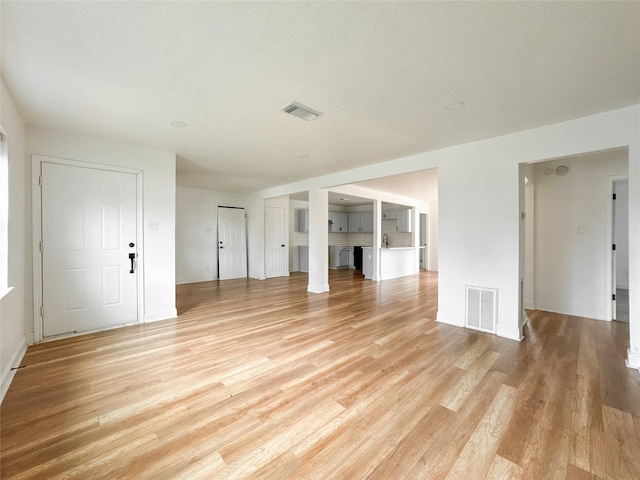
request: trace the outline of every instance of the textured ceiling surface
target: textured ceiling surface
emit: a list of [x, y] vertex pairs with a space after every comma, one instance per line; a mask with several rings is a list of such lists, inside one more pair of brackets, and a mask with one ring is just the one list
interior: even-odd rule
[[[35, 2], [2, 2], [2, 77], [28, 124], [175, 152], [178, 157], [178, 184], [225, 191], [247, 192], [457, 144], [492, 137], [634, 104], [640, 101], [640, 4], [636, 2]], [[281, 107], [295, 100], [323, 113], [317, 120], [307, 122], [279, 111]], [[460, 100], [467, 107], [450, 112], [446, 106]], [[171, 121], [186, 122], [187, 128], [172, 127]]]

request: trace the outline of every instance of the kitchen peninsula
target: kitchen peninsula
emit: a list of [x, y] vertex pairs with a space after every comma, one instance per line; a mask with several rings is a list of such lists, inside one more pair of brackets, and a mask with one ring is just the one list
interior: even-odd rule
[[[414, 274], [418, 272], [418, 247], [383, 247], [379, 249], [380, 255], [380, 280], [385, 280]], [[373, 257], [374, 247], [363, 247], [362, 273], [364, 274], [365, 279], [373, 279]]]

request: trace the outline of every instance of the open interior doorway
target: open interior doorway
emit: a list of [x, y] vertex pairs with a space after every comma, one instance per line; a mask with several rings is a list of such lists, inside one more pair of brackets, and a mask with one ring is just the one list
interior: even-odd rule
[[[574, 316], [602, 320], [612, 320], [614, 306], [612, 301], [614, 290], [612, 245], [613, 215], [612, 197], [614, 180], [625, 180], [628, 174], [628, 149], [616, 149], [551, 160], [523, 166], [524, 174], [530, 180], [533, 190], [523, 181], [521, 210], [523, 220], [520, 233], [522, 278], [523, 282], [521, 295], [525, 307]], [[620, 260], [627, 265], [621, 268], [623, 276], [628, 270], [628, 259]], [[628, 220], [628, 212], [619, 210], [618, 214]], [[629, 233], [621, 233], [627, 240]], [[530, 219], [533, 225], [526, 225]]]
[[613, 245], [615, 245], [612, 257], [612, 274], [614, 298], [613, 319], [622, 322], [629, 323], [629, 241], [628, 218], [628, 179], [618, 180], [613, 182], [612, 214], [613, 226], [612, 224]]

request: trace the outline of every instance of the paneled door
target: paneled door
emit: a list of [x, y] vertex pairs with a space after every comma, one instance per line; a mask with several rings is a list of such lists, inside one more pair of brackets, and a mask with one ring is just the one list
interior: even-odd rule
[[233, 207], [218, 207], [217, 213], [218, 223], [218, 261], [219, 279], [222, 280], [247, 277], [247, 255], [246, 232], [245, 209]]
[[137, 180], [133, 174], [43, 162], [41, 171], [42, 199], [42, 276], [43, 300], [42, 317], [43, 337], [49, 337], [134, 323], [138, 322], [136, 265], [137, 243]]
[[286, 246], [285, 209], [281, 207], [268, 207], [265, 207], [265, 276], [268, 278], [281, 277], [286, 275]]

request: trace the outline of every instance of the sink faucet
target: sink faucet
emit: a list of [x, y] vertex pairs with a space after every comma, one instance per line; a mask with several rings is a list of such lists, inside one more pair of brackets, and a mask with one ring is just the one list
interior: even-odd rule
[[389, 245], [388, 236], [385, 232], [385, 234], [383, 234], [382, 242], [384, 246], [388, 247]]

